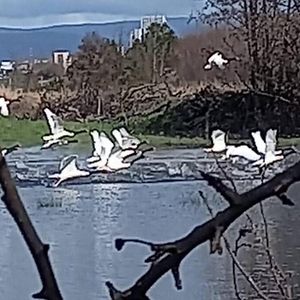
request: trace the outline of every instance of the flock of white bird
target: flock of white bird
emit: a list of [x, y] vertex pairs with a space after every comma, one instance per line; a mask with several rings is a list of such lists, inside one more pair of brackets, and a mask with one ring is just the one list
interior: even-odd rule
[[[247, 145], [241, 145], [237, 146], [233, 145], [226, 145], [226, 136], [224, 132], [218, 129], [213, 132], [211, 137], [213, 144], [212, 148], [204, 150], [207, 152], [226, 153], [220, 158], [224, 159], [228, 159], [231, 157], [241, 157], [249, 161], [253, 167], [258, 167], [260, 168], [265, 167], [277, 161], [283, 160], [285, 156], [292, 152], [283, 154], [283, 150], [276, 150], [277, 138], [277, 130], [273, 129], [270, 129], [267, 131], [265, 140], [262, 139], [261, 132], [259, 131], [252, 132], [251, 135], [254, 141], [255, 149], [253, 149]], [[241, 59], [237, 57], [227, 58], [219, 51], [215, 51], [215, 52], [211, 54], [207, 60], [207, 62], [204, 66], [204, 70], [210, 70], [214, 67], [222, 70], [232, 61], [238, 61]], [[285, 149], [295, 152], [295, 149], [291, 148], [289, 149]]]
[[[60, 164], [58, 173], [48, 175], [48, 178], [55, 179], [54, 187], [58, 186], [64, 181], [80, 177], [85, 177], [97, 172], [115, 172], [122, 169], [127, 169], [136, 161], [144, 157], [143, 154], [147, 151], [152, 151], [152, 148], [142, 150], [138, 148], [145, 142], [133, 136], [123, 127], [114, 129], [111, 133], [117, 143], [114, 143], [105, 133], [94, 130], [90, 131], [94, 149], [91, 157], [87, 158], [87, 164], [88, 170], [82, 170], [77, 167], [77, 155], [73, 155], [63, 158]], [[277, 138], [277, 130], [273, 129], [269, 129], [266, 134], [265, 140], [263, 140], [260, 131], [252, 132], [251, 135], [254, 141], [255, 149], [245, 144], [241, 145], [226, 145], [226, 134], [222, 130], [218, 129], [213, 131], [211, 136], [212, 142], [212, 147], [208, 149], [204, 149], [205, 152], [222, 153], [221, 159], [226, 160], [232, 158], [242, 158], [247, 160], [251, 166], [261, 169], [277, 161], [283, 160], [286, 155], [283, 150], [276, 150]], [[40, 149], [46, 149], [56, 146], [60, 146], [79, 142], [76, 140], [69, 140], [66, 138], [72, 138], [81, 133], [88, 133], [86, 129], [77, 131], [66, 130], [63, 125], [62, 119], [52, 112], [49, 108], [45, 108], [44, 113], [46, 117], [50, 132], [49, 134], [42, 137], [44, 142]], [[237, 57], [231, 58], [225, 58], [221, 51], [216, 51], [208, 58], [207, 63], [204, 67], [205, 70], [211, 70], [214, 66], [223, 70], [229, 62], [235, 60], [241, 60]], [[11, 103], [20, 100], [7, 100], [3, 97], [0, 97], [0, 114], [3, 116], [9, 116], [9, 106]], [[18, 149], [20, 145], [16, 145], [2, 150], [2, 155], [6, 155], [11, 152]]]
[[[97, 172], [115, 172], [122, 169], [127, 169], [136, 161], [144, 157], [145, 152], [153, 150], [153, 147], [145, 149], [140, 149], [139, 147], [147, 142], [139, 139], [131, 135], [124, 127], [112, 129], [112, 135], [115, 139], [115, 143], [103, 132], [99, 133], [96, 129], [89, 131], [85, 129], [77, 131], [73, 130], [68, 130], [64, 128], [62, 119], [52, 112], [49, 108], [45, 108], [44, 112], [49, 128], [49, 134], [43, 136], [42, 139], [44, 142], [40, 149], [45, 149], [69, 144], [70, 143], [77, 143], [77, 140], [69, 140], [66, 138], [72, 138], [81, 133], [87, 133], [89, 132], [92, 139], [93, 151], [92, 156], [87, 159], [87, 166], [89, 170], [78, 169], [77, 162], [78, 155], [71, 155], [63, 158], [60, 163], [58, 173], [52, 174], [48, 174], [48, 178], [56, 180], [54, 187], [58, 186], [64, 181], [80, 177], [85, 177]], [[20, 148], [19, 144], [8, 148], [2, 149], [2, 155], [4, 156]], [[9, 101], [4, 104], [8, 105]], [[6, 117], [8, 114], [4, 114]]]
[[222, 153], [221, 159], [238, 158], [242, 158], [246, 160], [250, 163], [252, 167], [257, 167], [261, 169], [270, 165], [275, 162], [283, 160], [288, 154], [295, 152], [295, 149], [291, 148], [287, 148], [284, 150], [276, 150], [277, 144], [277, 129], [269, 129], [266, 133], [265, 141], [262, 137], [260, 131], [250, 132], [255, 146], [255, 150], [246, 144], [238, 145], [226, 145], [226, 133], [219, 129], [213, 131], [211, 136], [212, 142], [212, 147], [210, 148], [204, 149], [205, 152]]

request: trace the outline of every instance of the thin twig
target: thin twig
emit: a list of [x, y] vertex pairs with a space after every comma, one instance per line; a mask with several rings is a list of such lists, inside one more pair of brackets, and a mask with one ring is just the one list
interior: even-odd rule
[[[236, 257], [233, 253], [231, 249], [230, 244], [225, 236], [223, 234], [223, 239], [225, 243], [226, 248], [228, 252], [232, 259], [232, 260], [236, 267], [237, 267], [248, 282], [257, 293], [260, 298], [265, 300], [269, 300], [269, 299], [259, 288], [254, 281], [252, 277], [248, 274], [247, 273], [239, 262]], [[205, 205], [206, 205], [207, 209], [212, 217], [214, 216], [213, 211], [209, 204], [208, 203], [207, 198], [202, 194], [200, 194], [202, 198]]]

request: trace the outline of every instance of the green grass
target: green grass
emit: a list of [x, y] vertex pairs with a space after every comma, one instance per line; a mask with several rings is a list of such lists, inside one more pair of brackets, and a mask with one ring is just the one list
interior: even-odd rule
[[[48, 128], [47, 123], [43, 120], [32, 121], [30, 120], [20, 120], [13, 118], [2, 118], [0, 120], [0, 142], [2, 147], [6, 147], [18, 143], [23, 147], [28, 147], [42, 144], [42, 136], [48, 134]], [[195, 147], [206, 144], [205, 140], [200, 138], [189, 138], [171, 137], [147, 135], [136, 135], [142, 139], [145, 139], [152, 145], [159, 148], [180, 147]], [[103, 123], [105, 122], [91, 122], [87, 123], [71, 122], [65, 122], [64, 125], [66, 129], [74, 130], [85, 129], [89, 130], [94, 129], [102, 130], [109, 134], [113, 128], [113, 124]], [[79, 147], [85, 147], [91, 143], [91, 139], [89, 134], [81, 134], [75, 137], [79, 142]]]
[[[23, 147], [28, 147], [42, 144], [42, 136], [48, 133], [48, 128], [47, 123], [43, 120], [32, 121], [30, 120], [20, 120], [13, 118], [6, 118], [0, 117], [0, 143], [1, 147], [6, 147], [18, 143]], [[158, 148], [190, 148], [203, 147], [209, 145], [211, 142], [201, 138], [187, 138], [146, 135], [136, 135], [142, 139], [145, 139], [152, 145]], [[85, 129], [89, 130], [94, 129], [103, 130], [109, 134], [113, 127], [113, 124], [102, 122], [78, 123], [80, 122], [65, 122], [66, 129], [74, 130]], [[91, 144], [91, 139], [89, 134], [79, 134], [76, 138], [79, 142], [77, 147], [86, 148]], [[300, 138], [292, 138], [290, 139], [279, 139], [279, 145], [282, 146], [296, 145], [300, 143]], [[231, 140], [228, 142], [237, 142]]]

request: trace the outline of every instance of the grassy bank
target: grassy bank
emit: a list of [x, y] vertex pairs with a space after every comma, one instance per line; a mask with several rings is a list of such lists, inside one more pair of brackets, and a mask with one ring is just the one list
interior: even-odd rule
[[[37, 145], [41, 145], [42, 141], [41, 137], [48, 133], [48, 128], [47, 123], [43, 120], [32, 121], [28, 120], [20, 120], [13, 118], [6, 118], [0, 117], [0, 143], [1, 147], [9, 146], [18, 143], [22, 145], [22, 147], [28, 147]], [[201, 138], [187, 138], [146, 135], [136, 135], [142, 139], [145, 139], [152, 145], [159, 148], [173, 148], [177, 147], [188, 148], [202, 147], [211, 143]], [[88, 130], [94, 129], [103, 130], [109, 135], [114, 125], [101, 122], [80, 123], [78, 122], [65, 122], [65, 128], [72, 130], [78, 130], [84, 128]], [[79, 134], [76, 138], [83, 147], [90, 145], [91, 141], [89, 134]], [[279, 144], [282, 146], [295, 145], [300, 144], [300, 138], [296, 138], [294, 139], [279, 139]], [[234, 143], [235, 141], [228, 141]]]
[[[28, 147], [37, 145], [41, 145], [42, 141], [41, 137], [48, 133], [48, 128], [47, 123], [43, 120], [32, 121], [28, 120], [20, 120], [13, 118], [1, 118], [0, 119], [0, 141], [2, 148], [17, 143], [22, 144], [22, 147]], [[206, 140], [199, 138], [186, 138], [145, 135], [136, 135], [142, 139], [146, 139], [151, 145], [162, 148], [177, 147], [195, 147], [206, 144]], [[112, 124], [100, 122], [78, 123], [80, 122], [65, 122], [64, 124], [66, 129], [74, 130], [85, 129], [89, 130], [94, 129], [102, 130], [109, 134], [113, 128]], [[91, 144], [90, 134], [79, 134], [76, 138], [82, 146]]]

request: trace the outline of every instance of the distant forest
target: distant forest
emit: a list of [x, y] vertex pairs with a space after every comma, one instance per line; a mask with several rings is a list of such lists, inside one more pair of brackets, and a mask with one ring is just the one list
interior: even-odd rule
[[[86, 34], [72, 59], [72, 63], [65, 72], [57, 65], [49, 65], [23, 76], [17, 72], [12, 75], [11, 84], [14, 89], [19, 88], [38, 93], [41, 99], [40, 108], [33, 117], [38, 117], [43, 107], [48, 106], [66, 118], [81, 120], [112, 120], [126, 123], [147, 132], [173, 135], [184, 134], [189, 136], [206, 135], [215, 127], [221, 127], [236, 135], [248, 135], [248, 130], [255, 128], [265, 129], [271, 126], [278, 128], [281, 135], [295, 135], [300, 127], [298, 115], [300, 97], [300, 38], [300, 7], [296, 1], [265, 0], [258, 2], [254, 0], [245, 2], [241, 1], [209, 0], [204, 10], [199, 13], [198, 19], [209, 26], [207, 30], [180, 38], [166, 25], [152, 24], [142, 41], [136, 41], [132, 47], [123, 54], [117, 41], [106, 39], [95, 33]], [[209, 71], [202, 69], [209, 55], [215, 50], [219, 50], [227, 57], [239, 57], [240, 61], [231, 62], [224, 70], [213, 69]], [[40, 87], [37, 80], [40, 76], [57, 78], [46, 86]]]

